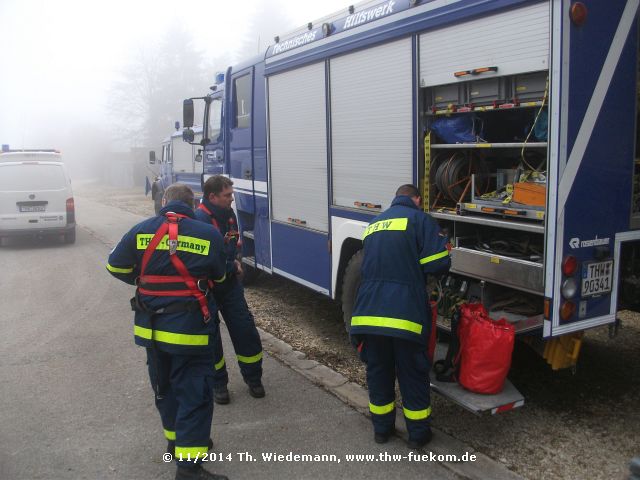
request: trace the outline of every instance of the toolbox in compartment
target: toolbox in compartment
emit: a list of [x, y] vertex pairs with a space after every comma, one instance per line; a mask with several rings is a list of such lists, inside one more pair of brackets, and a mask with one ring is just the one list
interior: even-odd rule
[[512, 82], [513, 100], [520, 102], [541, 101], [543, 98], [547, 83], [547, 72], [536, 72], [522, 75], [515, 75]]
[[496, 78], [492, 78], [472, 81], [467, 82], [468, 102], [474, 106], [499, 104], [504, 103], [508, 100], [509, 96], [507, 79], [503, 77]]
[[437, 86], [431, 89], [431, 109], [440, 110], [448, 109], [451, 107], [457, 107], [467, 103], [466, 96], [466, 89], [464, 84], [457, 83], [445, 85]]

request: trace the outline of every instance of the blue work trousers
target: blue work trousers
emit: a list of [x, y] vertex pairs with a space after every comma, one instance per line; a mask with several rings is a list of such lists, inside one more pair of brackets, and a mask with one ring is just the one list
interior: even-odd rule
[[147, 348], [147, 361], [150, 380], [155, 394], [155, 404], [160, 414], [166, 439], [175, 441], [175, 458], [181, 467], [195, 466], [194, 460], [200, 451], [200, 459], [208, 450], [213, 411], [213, 374], [210, 355], [179, 355], [171, 354], [152, 348]]
[[[261, 382], [262, 374], [262, 360], [263, 352], [260, 337], [254, 319], [245, 299], [243, 284], [232, 274], [228, 279], [221, 284], [215, 286], [214, 291], [215, 300], [222, 315], [230, 336], [244, 381], [251, 386]], [[225, 362], [222, 343], [220, 336], [215, 346], [214, 362], [215, 374], [214, 387], [225, 386], [228, 382], [228, 374]]]
[[431, 415], [429, 376], [430, 365], [426, 346], [418, 343], [389, 336], [375, 335], [363, 335], [363, 342], [360, 348], [360, 357], [366, 364], [366, 372], [370, 403], [370, 411], [375, 433], [386, 435], [393, 431], [395, 424], [395, 381], [397, 376], [401, 394], [405, 419], [410, 440], [423, 441], [430, 432], [430, 413]]

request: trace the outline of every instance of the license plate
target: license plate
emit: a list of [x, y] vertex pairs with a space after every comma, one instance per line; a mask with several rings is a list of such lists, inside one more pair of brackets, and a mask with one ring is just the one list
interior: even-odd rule
[[45, 211], [45, 207], [44, 205], [34, 206], [27, 206], [21, 205], [20, 208], [20, 212], [43, 212]]
[[581, 295], [583, 298], [593, 296], [600, 295], [611, 292], [612, 288], [613, 272], [613, 263], [612, 259], [607, 261], [599, 262], [591, 262], [583, 264], [582, 275], [582, 282]]

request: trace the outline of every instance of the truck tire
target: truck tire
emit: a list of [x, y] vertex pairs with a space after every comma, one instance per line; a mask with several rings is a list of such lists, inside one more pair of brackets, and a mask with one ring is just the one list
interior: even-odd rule
[[74, 229], [70, 231], [64, 235], [64, 242], [68, 244], [74, 244], [76, 240], [76, 232], [75, 227]]
[[343, 279], [342, 288], [342, 296], [341, 301], [342, 305], [343, 319], [347, 333], [350, 331], [351, 317], [360, 283], [361, 275], [361, 267], [364, 255], [364, 250], [359, 250], [350, 259], [346, 267]]
[[154, 211], [156, 215], [158, 215], [160, 210], [162, 207], [162, 195], [160, 192], [156, 192], [154, 196]]

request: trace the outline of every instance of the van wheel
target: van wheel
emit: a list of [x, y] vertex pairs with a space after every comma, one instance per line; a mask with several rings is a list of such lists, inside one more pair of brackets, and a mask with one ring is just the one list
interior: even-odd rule
[[76, 232], [75, 227], [74, 229], [64, 235], [64, 242], [68, 244], [74, 244], [76, 240]]
[[342, 287], [342, 305], [343, 319], [346, 331], [350, 332], [351, 318], [361, 279], [361, 268], [364, 255], [364, 250], [359, 250], [350, 259], [345, 270]]
[[158, 192], [157, 191], [154, 197], [154, 210], [156, 215], [158, 215], [162, 206], [162, 195]]

